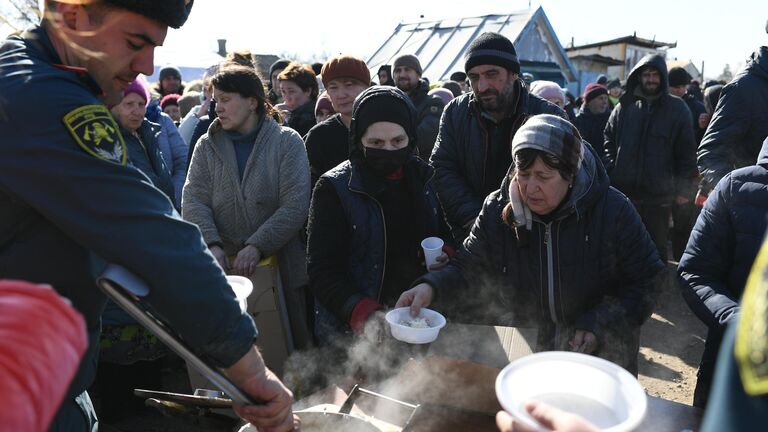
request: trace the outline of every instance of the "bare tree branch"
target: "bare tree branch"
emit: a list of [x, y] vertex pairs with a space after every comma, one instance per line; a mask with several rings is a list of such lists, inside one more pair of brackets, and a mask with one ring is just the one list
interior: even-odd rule
[[8, 16], [7, 19], [16, 21], [15, 27], [25, 27], [30, 25], [37, 24], [40, 20], [39, 6], [37, 0], [8, 0], [10, 4], [16, 12], [13, 16]]

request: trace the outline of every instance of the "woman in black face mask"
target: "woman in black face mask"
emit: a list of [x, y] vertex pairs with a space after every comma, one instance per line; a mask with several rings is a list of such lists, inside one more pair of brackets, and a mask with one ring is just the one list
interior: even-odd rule
[[[448, 246], [452, 243], [433, 185], [433, 172], [430, 166], [415, 155], [416, 116], [414, 107], [407, 96], [397, 88], [376, 86], [363, 91], [355, 100], [349, 137], [350, 151], [349, 159], [323, 175], [314, 189], [308, 227], [308, 270], [311, 290], [317, 299], [315, 333], [321, 345], [342, 334], [360, 330], [375, 311], [392, 307], [402, 292], [417, 278], [427, 272], [419, 243], [427, 237], [441, 237]], [[444, 253], [431, 269], [440, 268], [448, 262], [448, 253]]]

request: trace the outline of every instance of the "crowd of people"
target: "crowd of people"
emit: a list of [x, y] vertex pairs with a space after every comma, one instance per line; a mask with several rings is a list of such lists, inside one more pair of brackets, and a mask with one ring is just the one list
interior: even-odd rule
[[[0, 203], [9, 210], [8, 226], [0, 230], [0, 277], [51, 284], [85, 315], [90, 347], [55, 423], [64, 430], [89, 430], [96, 422], [86, 391], [93, 379], [96, 351], [102, 351], [96, 387], [115, 412], [123, 405], [109, 403], [113, 382], [141, 363], [141, 376], [153, 376], [166, 352], [118, 307], [92, 295], [94, 269], [108, 261], [125, 265], [156, 287], [149, 300], [177, 331], [251, 394], [269, 403], [266, 407], [238, 407], [238, 414], [258, 425], [290, 429], [290, 393], [265, 366], [253, 343], [258, 331], [226, 288], [225, 274], [253, 276], [262, 258], [276, 257], [293, 347], [303, 350], [354, 337], [383, 310], [407, 305], [415, 313], [430, 304], [461, 322], [537, 328], [537, 350], [572, 350], [605, 358], [638, 375], [639, 330], [652, 313], [670, 261], [679, 261], [679, 284], [685, 300], [709, 329], [693, 405], [705, 408], [727, 324], [739, 317], [741, 294], [768, 225], [768, 109], [768, 48], [760, 48], [732, 83], [708, 82], [703, 89], [683, 68], [667, 69], [664, 57], [650, 54], [639, 61], [625, 79], [600, 77], [575, 98], [559, 84], [524, 73], [512, 42], [499, 33], [482, 33], [465, 49], [463, 69], [443, 82], [430, 82], [417, 55], [402, 54], [371, 77], [371, 67], [361, 58], [342, 54], [312, 65], [281, 58], [261, 78], [249, 52], [235, 52], [209, 68], [200, 81], [185, 82], [178, 67], [164, 66], [152, 85], [136, 74], [151, 74], [151, 50], [162, 42], [167, 28], [183, 26], [193, 1], [162, 9], [106, 1], [84, 4], [51, 1], [41, 26], [8, 40], [0, 49], [1, 92], [15, 105], [3, 107], [0, 132], [14, 143], [0, 146]], [[61, 94], [47, 114], [51, 120], [33, 131], [26, 116], [37, 110], [32, 101], [55, 85]], [[144, 26], [140, 47], [127, 53], [114, 26]], [[426, 268], [420, 241], [437, 236], [445, 243], [436, 263]], [[42, 273], [34, 263], [47, 258], [59, 265]], [[46, 79], [23, 81], [17, 70]], [[94, 58], [86, 54], [97, 48], [107, 52]], [[197, 316], [216, 317], [200, 325]]]

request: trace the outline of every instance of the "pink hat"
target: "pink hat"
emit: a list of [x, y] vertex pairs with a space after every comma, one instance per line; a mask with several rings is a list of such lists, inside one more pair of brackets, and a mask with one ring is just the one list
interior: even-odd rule
[[544, 99], [557, 99], [562, 100], [564, 106], [567, 104], [566, 97], [560, 86], [555, 82], [543, 80], [538, 80], [531, 83], [529, 92]]
[[327, 110], [331, 113], [335, 113], [331, 100], [327, 93], [328, 92], [323, 92], [317, 100], [315, 108], [315, 115], [319, 115], [321, 109]]
[[145, 103], [147, 107], [151, 99], [149, 89], [147, 84], [145, 80], [139, 75], [135, 80], [128, 85], [123, 92], [123, 97], [125, 97], [131, 93], [135, 93], [144, 99]]

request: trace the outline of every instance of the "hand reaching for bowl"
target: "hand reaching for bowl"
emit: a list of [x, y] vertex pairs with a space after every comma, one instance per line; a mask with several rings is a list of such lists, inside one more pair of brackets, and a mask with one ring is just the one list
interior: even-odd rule
[[[540, 424], [545, 428], [554, 432], [597, 432], [599, 429], [584, 419], [574, 414], [569, 413], [543, 403], [531, 401], [525, 404], [525, 410]], [[505, 411], [499, 411], [496, 416], [496, 423], [501, 432], [535, 432], [540, 429], [531, 428], [522, 422], [516, 420]]]
[[426, 307], [430, 305], [432, 301], [434, 293], [433, 287], [426, 283], [422, 283], [402, 293], [397, 302], [395, 308], [410, 306], [410, 312], [413, 317], [419, 316], [422, 307]]

